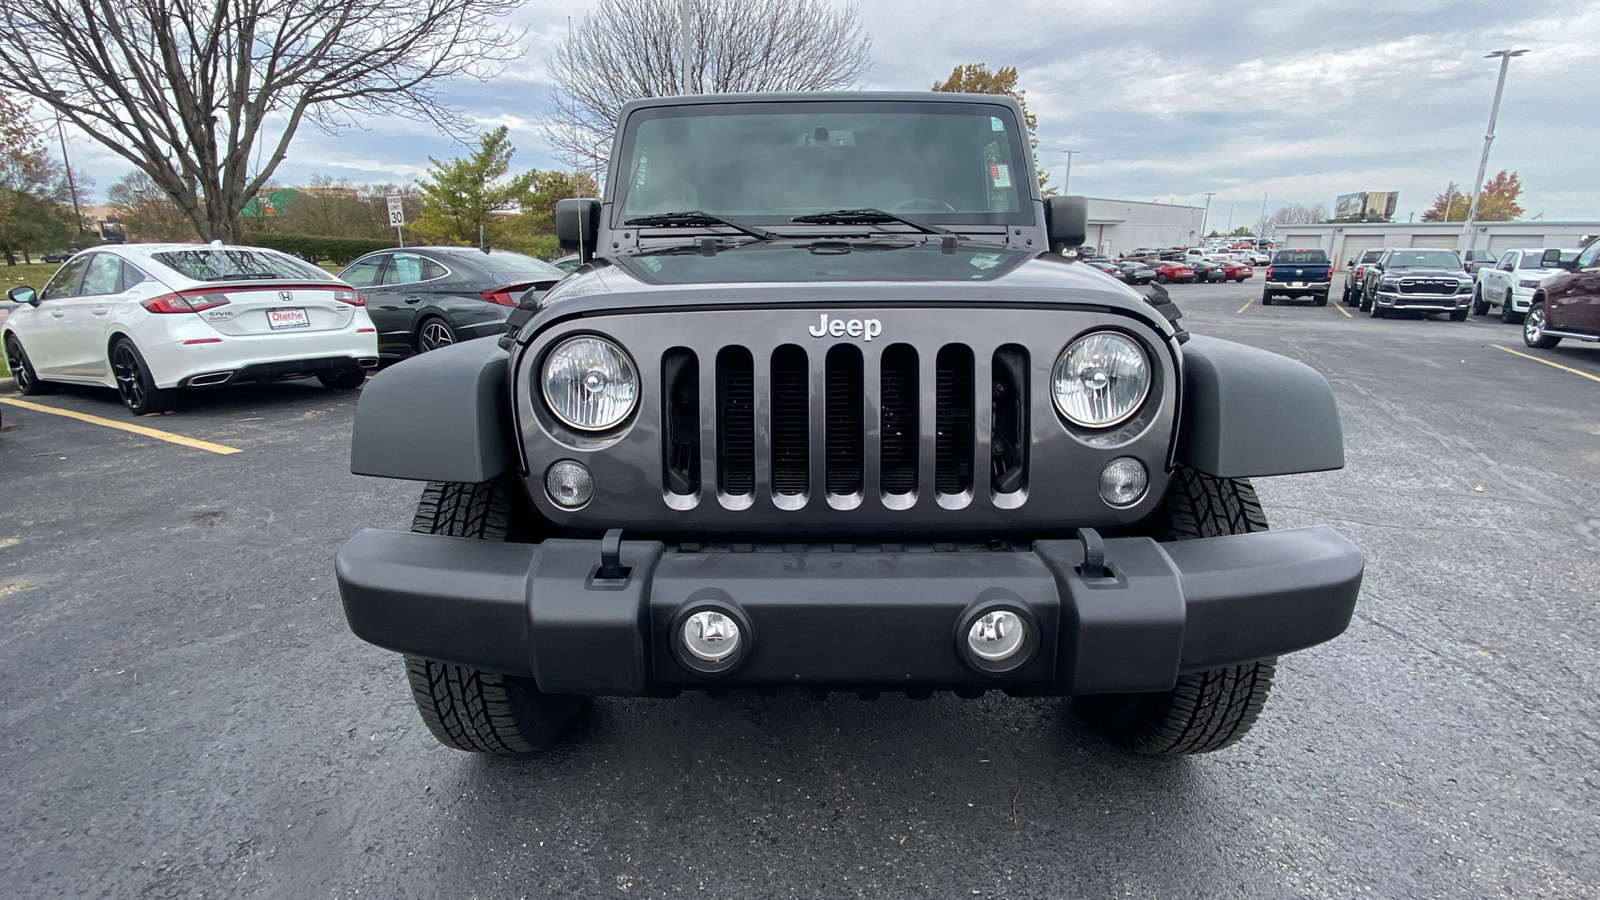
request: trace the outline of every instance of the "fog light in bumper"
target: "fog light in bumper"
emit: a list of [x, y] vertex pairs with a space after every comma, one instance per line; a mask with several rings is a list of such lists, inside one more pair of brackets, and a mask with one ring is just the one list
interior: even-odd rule
[[740, 628], [733, 618], [717, 610], [703, 610], [692, 614], [685, 619], [681, 633], [684, 649], [694, 657], [707, 663], [718, 664], [730, 658], [739, 650], [741, 638]]
[[1108, 505], [1120, 508], [1131, 506], [1143, 498], [1148, 486], [1148, 473], [1140, 461], [1131, 457], [1120, 457], [1107, 464], [1102, 471], [1099, 482], [1100, 495]]
[[990, 663], [1002, 662], [1016, 655], [1024, 646], [1027, 636], [1027, 629], [1021, 618], [1014, 612], [1002, 609], [988, 612], [974, 620], [968, 631], [967, 638], [968, 647], [976, 657]]
[[594, 481], [590, 472], [580, 463], [568, 459], [551, 465], [547, 471], [545, 481], [547, 493], [552, 502], [565, 509], [577, 509], [587, 504], [594, 494]]

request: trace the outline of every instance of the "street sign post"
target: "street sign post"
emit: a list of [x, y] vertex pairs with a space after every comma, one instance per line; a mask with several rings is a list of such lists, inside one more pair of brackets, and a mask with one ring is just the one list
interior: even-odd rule
[[403, 236], [404, 212], [403, 202], [401, 196], [388, 196], [387, 201], [390, 226], [396, 227], [399, 246], [404, 247], [404, 240]]

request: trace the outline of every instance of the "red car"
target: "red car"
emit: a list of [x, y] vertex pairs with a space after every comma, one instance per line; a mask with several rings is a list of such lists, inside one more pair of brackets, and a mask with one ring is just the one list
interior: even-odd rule
[[1534, 293], [1530, 308], [1524, 320], [1524, 341], [1530, 347], [1545, 349], [1553, 347], [1563, 338], [1600, 343], [1600, 239], [1589, 244], [1573, 261], [1563, 261], [1558, 249], [1545, 250], [1540, 267], [1567, 270], [1544, 278]]
[[1182, 263], [1170, 261], [1152, 261], [1149, 265], [1156, 271], [1155, 279], [1157, 283], [1188, 283], [1195, 281], [1195, 270], [1190, 266]]
[[1241, 283], [1253, 277], [1253, 269], [1250, 265], [1232, 260], [1223, 260], [1219, 262], [1223, 267], [1225, 281], [1236, 281]]

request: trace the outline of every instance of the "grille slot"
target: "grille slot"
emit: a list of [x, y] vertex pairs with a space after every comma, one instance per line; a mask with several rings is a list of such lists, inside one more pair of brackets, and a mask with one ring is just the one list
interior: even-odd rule
[[783, 345], [774, 351], [771, 362], [771, 408], [772, 478], [773, 490], [779, 494], [793, 496], [806, 494], [809, 486], [809, 361], [804, 350], [794, 345]]
[[915, 348], [907, 344], [895, 344], [885, 349], [880, 361], [881, 459], [881, 488], [884, 494], [903, 495], [915, 492], [917, 486], [919, 406], [918, 377], [918, 356]]
[[996, 350], [993, 358], [991, 438], [990, 442], [991, 488], [995, 494], [1010, 494], [1021, 489], [1025, 480], [1028, 439], [1028, 372], [1029, 360], [1027, 350], [1017, 345], [1007, 345]]
[[936, 406], [935, 485], [938, 492], [944, 494], [962, 494], [972, 488], [974, 429], [974, 386], [973, 353], [964, 345], [950, 344], [942, 347], [936, 358]]
[[662, 359], [663, 419], [662, 439], [663, 444], [664, 485], [671, 494], [696, 495], [700, 488], [700, 431], [699, 374], [698, 358], [690, 349], [678, 347], [665, 352]]
[[744, 347], [725, 347], [717, 355], [717, 432], [718, 486], [722, 493], [735, 496], [753, 495], [755, 474], [754, 393], [754, 377], [752, 355]]
[[853, 346], [840, 344], [832, 348], [826, 356], [825, 454], [827, 491], [838, 496], [862, 493], [863, 475], [863, 360], [860, 350]]

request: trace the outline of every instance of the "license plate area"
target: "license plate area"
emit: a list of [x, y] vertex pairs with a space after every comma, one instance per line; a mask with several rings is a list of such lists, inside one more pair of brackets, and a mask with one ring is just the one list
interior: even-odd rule
[[273, 330], [284, 330], [304, 328], [309, 328], [310, 324], [308, 314], [304, 308], [275, 308], [266, 310], [269, 327]]

